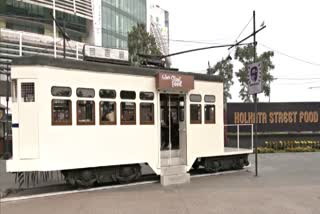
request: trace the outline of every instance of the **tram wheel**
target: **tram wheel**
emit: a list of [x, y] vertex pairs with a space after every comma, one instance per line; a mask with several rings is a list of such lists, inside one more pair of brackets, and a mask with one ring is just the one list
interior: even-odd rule
[[134, 164], [136, 165], [130, 165], [117, 167], [115, 171], [114, 180], [120, 183], [129, 183], [134, 181], [138, 179], [141, 175], [141, 166], [138, 164]]
[[85, 169], [87, 170], [81, 170], [78, 174], [76, 181], [76, 183], [79, 187], [83, 187], [88, 188], [94, 186], [95, 182], [96, 182], [96, 178], [94, 172], [91, 170]]

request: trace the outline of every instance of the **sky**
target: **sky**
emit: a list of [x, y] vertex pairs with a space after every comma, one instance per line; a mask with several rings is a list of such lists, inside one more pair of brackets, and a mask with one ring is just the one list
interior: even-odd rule
[[[196, 48], [222, 44], [234, 43], [236, 39], [240, 40], [253, 32], [253, 23], [251, 19], [254, 9], [256, 13], [256, 28], [258, 29], [261, 23], [265, 22], [266, 28], [257, 34], [257, 51], [259, 55], [265, 51], [274, 50], [274, 56], [272, 60], [275, 67], [270, 73], [277, 79], [271, 85], [271, 102], [289, 102], [320, 101], [320, 25], [320, 2], [313, 0], [298, 1], [260, 0], [225, 0], [221, 1], [203, 0], [194, 1], [188, 0], [150, 0], [169, 12], [170, 53]], [[208, 60], [212, 66], [224, 57], [228, 57], [229, 52], [234, 59], [234, 49], [230, 51], [226, 48], [222, 48], [190, 53], [172, 57], [173, 66], [182, 71], [205, 73], [208, 66]], [[234, 84], [231, 89], [232, 102], [240, 102], [239, 92], [240, 86], [234, 74]], [[234, 73], [241, 67], [240, 63], [233, 59]], [[269, 98], [260, 94], [258, 100], [268, 102]], [[252, 42], [253, 38], [247, 41]], [[243, 33], [238, 37], [243, 29]], [[309, 87], [319, 87], [311, 89]], [[198, 42], [193, 43], [188, 41]]]

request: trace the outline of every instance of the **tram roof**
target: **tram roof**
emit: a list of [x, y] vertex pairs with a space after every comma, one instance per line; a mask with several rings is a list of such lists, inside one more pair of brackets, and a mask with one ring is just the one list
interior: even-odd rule
[[190, 75], [194, 76], [194, 80], [198, 80], [216, 82], [223, 82], [222, 78], [216, 75], [211, 75], [188, 72], [175, 71], [163, 68], [164, 69], [158, 68], [134, 67], [134, 66], [106, 63], [87, 61], [67, 59], [60, 58], [56, 58], [44, 56], [30, 56], [28, 57], [24, 57], [14, 58], [12, 62], [13, 67], [14, 65], [22, 66], [30, 66], [35, 65], [58, 67], [58, 68], [75, 69], [98, 72], [117, 73], [123, 74], [143, 76], [151, 76], [155, 77], [159, 72], [178, 73], [179, 74]]

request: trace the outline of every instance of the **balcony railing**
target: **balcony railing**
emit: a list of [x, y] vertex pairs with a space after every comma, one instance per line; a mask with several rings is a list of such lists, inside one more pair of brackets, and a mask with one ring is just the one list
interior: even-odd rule
[[[0, 58], [11, 59], [16, 57], [36, 55], [54, 56], [54, 41], [52, 36], [42, 35], [34, 33], [23, 32], [0, 28]], [[82, 51], [84, 43], [73, 41], [66, 41], [66, 58], [75, 59], [82, 59]], [[63, 38], [57, 38], [56, 41], [57, 51], [56, 49], [57, 57], [63, 57]]]

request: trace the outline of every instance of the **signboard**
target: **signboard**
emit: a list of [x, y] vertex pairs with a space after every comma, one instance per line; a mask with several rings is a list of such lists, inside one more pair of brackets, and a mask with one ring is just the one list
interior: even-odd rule
[[258, 63], [254, 63], [249, 65], [248, 68], [248, 81], [249, 93], [250, 95], [255, 94], [257, 94], [262, 92], [262, 85], [261, 68], [261, 64], [259, 61]]
[[[258, 132], [320, 132], [320, 102], [301, 102], [296, 103], [258, 103], [257, 122]], [[254, 103], [227, 103], [227, 124], [251, 124], [255, 123]], [[228, 130], [233, 132], [234, 130]]]
[[156, 77], [156, 87], [158, 90], [177, 91], [181, 91], [186, 92], [190, 90], [194, 89], [194, 77], [191, 75], [187, 75], [164, 72], [159, 72]]

